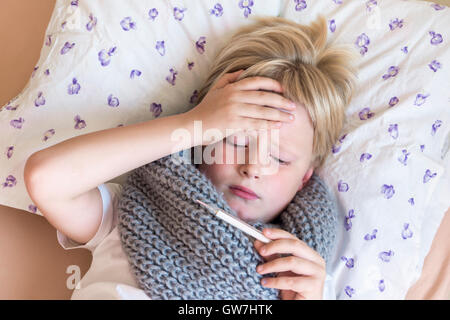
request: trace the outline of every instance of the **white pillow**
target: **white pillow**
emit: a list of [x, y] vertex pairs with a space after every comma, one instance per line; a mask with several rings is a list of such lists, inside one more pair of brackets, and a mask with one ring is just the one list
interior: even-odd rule
[[[444, 161], [446, 139], [449, 135], [448, 93], [444, 91], [449, 82], [444, 73], [449, 64], [448, 25], [450, 18], [449, 10], [416, 1], [384, 1], [381, 5], [371, 1], [297, 1], [253, 1], [251, 8], [241, 8], [238, 0], [219, 3], [215, 1], [108, 1], [107, 11], [103, 1], [69, 1], [57, 0], [34, 76], [20, 95], [0, 110], [1, 145], [6, 155], [0, 159], [1, 204], [40, 214], [29, 198], [23, 182], [23, 169], [26, 159], [34, 152], [81, 134], [184, 112], [195, 106], [195, 91], [202, 85], [213, 57], [238, 27], [251, 22], [244, 15], [280, 15], [306, 25], [322, 13], [330, 22], [330, 39], [340, 43], [358, 44], [357, 48], [361, 53], [359, 87], [347, 112], [348, 118], [341, 141], [318, 173], [328, 184], [338, 199], [341, 211], [338, 245], [328, 271], [333, 277], [338, 298], [402, 298], [420, 274], [424, 258], [449, 202], [449, 161]], [[407, 166], [398, 160], [404, 158], [403, 149], [407, 152]], [[423, 184], [428, 169], [432, 177]], [[351, 222], [351, 229], [345, 230], [345, 221]], [[346, 219], [352, 209], [355, 218]], [[414, 206], [407, 202], [414, 197]]]
[[347, 122], [343, 129], [342, 136], [318, 173], [332, 189], [341, 207], [336, 250], [327, 271], [333, 276], [337, 299], [402, 299], [420, 275], [425, 257], [445, 212], [450, 205], [450, 156], [448, 152], [448, 140], [450, 135], [449, 88], [450, 45], [450, 12], [448, 8], [430, 3], [417, 1], [366, 1], [318, 1], [314, 2], [286, 1], [281, 16], [307, 25], [320, 14], [325, 15], [329, 23], [330, 41], [353, 44], [362, 56], [359, 62], [359, 87], [347, 111]]
[[[237, 27], [250, 23], [250, 17], [257, 15], [278, 16], [281, 5], [280, 1], [257, 1], [253, 2], [227, 1], [219, 3], [211, 0], [187, 1], [144, 1], [136, 0], [80, 1], [57, 0], [45, 37], [39, 60], [30, 80], [22, 92], [0, 110], [1, 148], [3, 155], [0, 159], [1, 204], [41, 214], [28, 196], [23, 179], [23, 171], [27, 158], [35, 152], [75, 136], [114, 127], [136, 123], [184, 112], [196, 106], [196, 90], [199, 90], [206, 78], [211, 61]], [[127, 176], [122, 175], [122, 183]]]

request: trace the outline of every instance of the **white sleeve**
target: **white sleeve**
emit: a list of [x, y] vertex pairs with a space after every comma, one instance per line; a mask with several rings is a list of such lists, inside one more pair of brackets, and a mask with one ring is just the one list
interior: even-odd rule
[[336, 300], [336, 296], [333, 278], [327, 273], [324, 285], [323, 298], [323, 300]]
[[60, 245], [66, 250], [82, 248], [86, 248], [92, 252], [98, 245], [101, 241], [107, 237], [109, 233], [113, 230], [117, 223], [117, 206], [122, 187], [120, 184], [114, 183], [106, 183], [98, 186], [102, 198], [103, 210], [102, 218], [100, 226], [93, 238], [85, 244], [81, 244], [69, 238], [57, 230], [57, 238]]

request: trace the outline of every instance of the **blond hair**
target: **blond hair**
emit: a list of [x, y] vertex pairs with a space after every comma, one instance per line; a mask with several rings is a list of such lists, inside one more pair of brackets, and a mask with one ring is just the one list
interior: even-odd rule
[[356, 81], [356, 70], [351, 64], [352, 60], [357, 60], [357, 53], [345, 45], [335, 45], [327, 44], [327, 26], [324, 16], [319, 16], [318, 20], [307, 26], [279, 17], [260, 17], [252, 18], [256, 23], [241, 27], [231, 38], [215, 58], [211, 67], [209, 76], [198, 94], [198, 103], [200, 103], [211, 87], [220, 78], [225, 74], [245, 69], [237, 80], [249, 77], [258, 76], [268, 77], [277, 80], [284, 89], [283, 96], [305, 107], [311, 119], [314, 129], [313, 156], [311, 164], [314, 168], [320, 167], [323, 163], [327, 154], [337, 140], [344, 124], [345, 116], [345, 110], [352, 97]]

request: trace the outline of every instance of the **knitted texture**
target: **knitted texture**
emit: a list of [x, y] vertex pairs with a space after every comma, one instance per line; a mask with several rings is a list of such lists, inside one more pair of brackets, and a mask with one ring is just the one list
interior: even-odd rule
[[[197, 199], [235, 215], [235, 211], [228, 206], [222, 195], [218, 193], [211, 181], [191, 163], [182, 159], [174, 154], [165, 157], [136, 169], [131, 173], [123, 187], [118, 206], [118, 227], [123, 248], [139, 285], [151, 299], [262, 299], [267, 300], [278, 299], [278, 290], [260, 286], [261, 275], [256, 272], [256, 266], [264, 262], [253, 246], [253, 239], [238, 229], [219, 219], [195, 201]], [[314, 173], [306, 185], [297, 194], [276, 220], [280, 221], [280, 225], [256, 223], [252, 225], [261, 230], [263, 226], [279, 227], [293, 234], [313, 248], [327, 261], [334, 245], [336, 224], [336, 204], [322, 180]]]

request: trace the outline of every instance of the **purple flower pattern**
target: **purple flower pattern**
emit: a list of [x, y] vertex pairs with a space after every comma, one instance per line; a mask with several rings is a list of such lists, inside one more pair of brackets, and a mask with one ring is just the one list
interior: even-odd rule
[[382, 278], [379, 282], [378, 287], [379, 291], [382, 292], [385, 290], [385, 283], [383, 279]]
[[130, 31], [131, 29], [135, 30], [136, 28], [136, 24], [132, 19], [131, 17], [125, 17], [120, 23], [121, 26], [124, 31]]
[[175, 20], [182, 21], [184, 17], [184, 11], [188, 10], [186, 9], [188, 8], [181, 8], [175, 7], [173, 11], [173, 15], [175, 19]]
[[428, 182], [433, 178], [436, 177], [437, 173], [432, 173], [428, 168], [425, 173], [423, 178], [423, 182], [424, 184]]
[[47, 35], [45, 43], [46, 46], [51, 46], [52, 42], [52, 35]]
[[196, 43], [196, 48], [199, 53], [202, 54], [205, 52], [205, 47], [206, 39], [203, 35], [202, 37], [200, 37], [198, 41]]
[[377, 229], [374, 229], [371, 234], [369, 233], [364, 236], [364, 240], [368, 241], [376, 239], [376, 235], [378, 231]]
[[435, 3], [432, 3], [431, 6], [437, 11], [442, 10], [446, 8], [446, 6]]
[[366, 160], [370, 160], [372, 157], [373, 156], [369, 153], [363, 153], [362, 155], [361, 153], [360, 159], [360, 163], [362, 163], [366, 161]]
[[442, 68], [442, 66], [440, 62], [436, 60], [434, 60], [429, 64], [428, 65], [433, 72], [436, 72], [437, 70]]
[[172, 68], [171, 67], [170, 72], [171, 75], [170, 75], [166, 77], [166, 81], [170, 83], [173, 87], [175, 85], [176, 77], [176, 75], [179, 73], [176, 71]]
[[28, 210], [32, 213], [36, 213], [37, 211], [37, 207], [34, 205], [30, 204], [28, 207]]
[[92, 12], [89, 16], [89, 21], [86, 25], [86, 29], [89, 31], [92, 31], [93, 29], [97, 24], [97, 18], [93, 16]]
[[344, 134], [339, 140], [337, 143], [338, 144], [333, 144], [332, 148], [332, 152], [333, 154], [339, 152], [341, 148], [342, 144], [344, 140], [347, 135], [348, 134]]
[[252, 12], [252, 8], [254, 4], [254, 1], [252, 0], [240, 0], [239, 3], [239, 8], [244, 10], [244, 17], [247, 18]]
[[354, 210], [352, 208], [350, 211], [349, 209], [348, 215], [345, 216], [344, 225], [344, 226], [347, 232], [348, 231], [351, 229], [352, 226], [352, 223], [351, 219], [355, 218]]
[[132, 79], [136, 77], [139, 77], [142, 73], [142, 72], [136, 69], [133, 69], [130, 74], [130, 78]]
[[17, 183], [17, 182], [16, 178], [12, 175], [8, 175], [5, 181], [5, 182], [2, 183], [3, 188], [8, 187], [10, 188], [15, 186]]
[[426, 100], [429, 96], [429, 94], [417, 94], [416, 97], [414, 104], [414, 105], [418, 106], [422, 106], [426, 101]]
[[354, 266], [354, 259], [352, 258], [346, 258], [344, 255], [343, 257], [342, 255], [341, 260], [345, 262], [345, 266], [349, 269], [353, 268]]
[[101, 50], [98, 54], [99, 61], [100, 61], [102, 66], [104, 67], [109, 65], [111, 60], [111, 56], [112, 56], [116, 53], [117, 47], [113, 47], [108, 50], [110, 51], [106, 51], [106, 49]]
[[437, 45], [443, 42], [443, 38], [442, 35], [433, 31], [429, 31], [429, 35], [431, 36], [430, 43], [433, 45]]
[[398, 74], [399, 70], [399, 68], [395, 66], [391, 66], [390, 68], [389, 66], [388, 72], [382, 76], [383, 80], [386, 80], [392, 77], [394, 77]]
[[160, 55], [163, 56], [165, 55], [165, 41], [157, 41], [155, 48]]
[[402, 155], [396, 159], [405, 166], [407, 165], [408, 155], [409, 157], [410, 153], [408, 153], [406, 149], [403, 149], [402, 151]]
[[333, 20], [330, 20], [329, 25], [329, 30], [333, 33], [335, 32], [336, 28], [336, 26], [335, 19], [331, 19]]
[[198, 90], [194, 90], [194, 91], [189, 100], [189, 103], [192, 104], [196, 103], [198, 98], [198, 92], [199, 94]]
[[43, 136], [42, 141], [44, 141], [44, 142], [48, 140], [53, 136], [54, 136], [55, 132], [55, 130], [54, 129], [50, 129], [46, 131]]
[[78, 83], [76, 78], [73, 78], [72, 82], [73, 83], [69, 85], [68, 90], [68, 94], [71, 95], [78, 94], [81, 88], [79, 83]]
[[153, 114], [154, 118], [160, 117], [158, 116], [160, 115], [162, 111], [162, 107], [161, 104], [153, 103], [152, 103], [150, 107], [150, 110]]
[[18, 118], [20, 119], [14, 119], [10, 121], [11, 128], [12, 127], [18, 129], [22, 129], [22, 126], [25, 121], [26, 120], [21, 117]]
[[395, 96], [391, 98], [389, 102], [389, 107], [392, 107], [396, 105], [396, 103], [397, 105], [399, 101], [398, 97], [395, 97]]
[[441, 120], [437, 120], [433, 123], [431, 133], [431, 136], [434, 136], [435, 135], [438, 128], [441, 127], [442, 123], [442, 121]]
[[360, 120], [367, 120], [371, 118], [375, 115], [374, 113], [370, 111], [370, 108], [364, 108], [359, 112], [359, 116]]
[[60, 52], [61, 55], [63, 55], [69, 52], [75, 45], [75, 43], [72, 43], [66, 42]]
[[391, 185], [382, 184], [384, 185], [381, 188], [381, 192], [384, 196], [387, 200], [388, 199], [392, 198], [395, 193], [395, 190], [393, 186]]
[[358, 36], [355, 42], [355, 44], [360, 50], [360, 54], [364, 56], [367, 53], [368, 49], [368, 45], [370, 44], [370, 40], [368, 36], [364, 33], [362, 33], [362, 34]]
[[396, 19], [392, 19], [389, 24], [389, 27], [391, 31], [397, 28], [402, 28], [403, 26], [403, 21], [402, 19], [394, 18]]
[[401, 234], [403, 239], [405, 240], [412, 237], [413, 236], [413, 232], [409, 229], [409, 223], [404, 223], [403, 229]]
[[390, 135], [393, 139], [397, 139], [399, 135], [398, 128], [398, 124], [392, 124], [390, 125], [389, 126], [388, 131]]
[[338, 191], [341, 192], [347, 192], [349, 189], [349, 187], [347, 183], [346, 183], [341, 180], [339, 180], [338, 185]]
[[223, 14], [223, 8], [221, 4], [219, 3], [218, 3], [214, 5], [213, 9], [210, 10], [210, 15], [212, 15], [216, 17], [221, 17]]
[[345, 294], [349, 297], [351, 298], [355, 293], [355, 289], [349, 286], [346, 286], [344, 290]]
[[394, 252], [391, 250], [387, 251], [384, 251], [380, 253], [379, 252], [379, 257], [381, 261], [388, 263], [386, 262], [390, 262], [392, 257], [394, 256]]
[[294, 0], [295, 6], [295, 11], [301, 11], [307, 8], [307, 4], [305, 0]]
[[74, 128], [78, 130], [82, 129], [86, 127], [86, 122], [84, 120], [83, 121], [79, 115], [76, 115], [74, 119], [75, 123]]
[[148, 15], [150, 20], [155, 21], [155, 20], [159, 13], [157, 9], [155, 8], [153, 8], [149, 10]]
[[366, 11], [371, 12], [377, 5], [377, 1], [374, 0], [370, 0], [366, 2]]
[[6, 155], [9, 160], [13, 155], [14, 150], [14, 146], [10, 146], [7, 148]]
[[42, 92], [38, 92], [38, 96], [36, 100], [35, 98], [35, 102], [34, 102], [36, 107], [38, 107], [44, 105], [45, 105], [46, 102], [45, 97], [44, 97]]
[[116, 96], [115, 98], [111, 93], [108, 97], [107, 102], [108, 100], [108, 105], [111, 107], [118, 107], [120, 104], [119, 100]]

